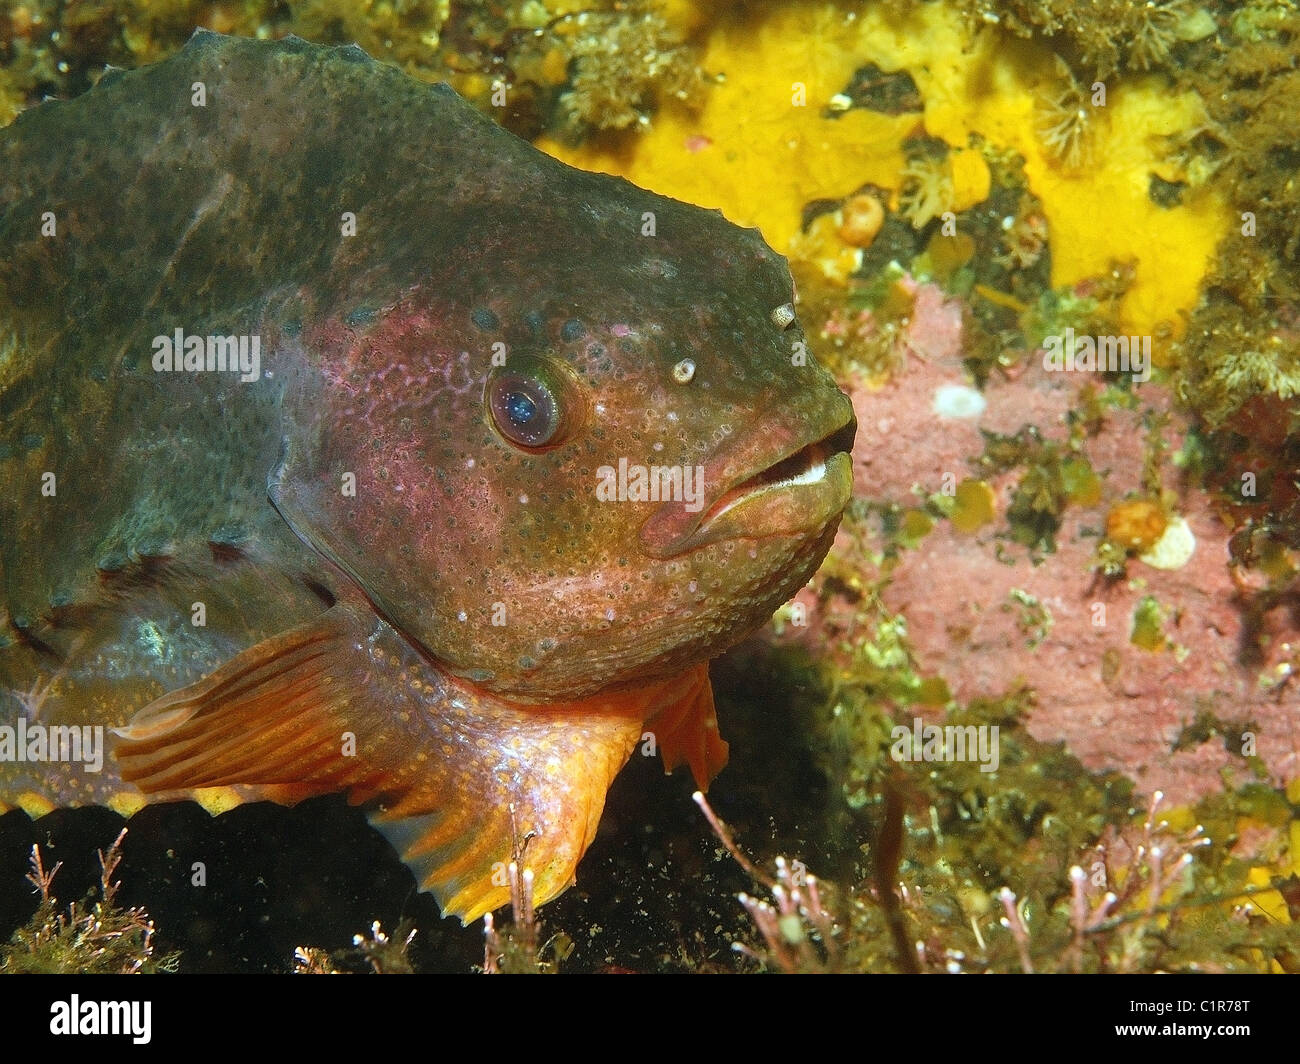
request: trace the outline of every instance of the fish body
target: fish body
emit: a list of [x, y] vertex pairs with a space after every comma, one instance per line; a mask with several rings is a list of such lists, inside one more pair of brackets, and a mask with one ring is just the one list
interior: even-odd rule
[[[710, 212], [556, 162], [481, 117], [445, 86], [424, 85], [349, 48], [243, 40], [200, 31], [175, 58], [134, 72], [113, 72], [81, 98], [36, 106], [0, 135], [0, 802], [37, 812], [61, 804], [108, 803], [128, 812], [146, 800], [282, 801], [339, 791], [363, 806], [447, 912], [468, 920], [508, 901], [504, 864], [517, 857], [533, 870], [539, 901], [563, 891], [596, 830], [607, 786], [648, 731], [669, 767], [686, 762], [703, 787], [727, 759], [713, 713], [706, 662], [749, 633], [810, 577], [828, 548], [849, 493], [853, 418], [848, 400], [806, 352], [786, 265], [758, 236]], [[98, 772], [68, 754], [74, 729], [89, 748], [96, 728], [109, 748]]]

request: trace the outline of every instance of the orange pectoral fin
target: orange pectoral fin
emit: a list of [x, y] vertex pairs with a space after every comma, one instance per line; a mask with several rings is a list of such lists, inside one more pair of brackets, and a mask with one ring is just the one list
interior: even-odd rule
[[124, 778], [150, 794], [243, 784], [261, 788], [260, 797], [287, 802], [355, 787], [376, 786], [386, 766], [381, 760], [347, 757], [344, 743], [359, 692], [342, 681], [349, 654], [350, 614], [338, 606], [315, 622], [256, 644], [197, 683], [159, 698], [139, 712], [126, 727], [117, 730], [116, 755]]
[[509, 901], [505, 867], [516, 854], [534, 874], [534, 897], [540, 905], [572, 883], [575, 867], [595, 835], [607, 789], [640, 737], [643, 712], [616, 698], [556, 707], [517, 707], [452, 681], [420, 656], [396, 631], [365, 609], [340, 603], [315, 623], [256, 644], [193, 686], [170, 694], [144, 708], [120, 734], [116, 753], [125, 778], [151, 794], [234, 786], [244, 795], [290, 804], [313, 795], [344, 790], [354, 804], [366, 803], [371, 822], [394, 843], [423, 889], [432, 890], [445, 913], [467, 921]]
[[727, 763], [729, 746], [719, 733], [707, 663], [702, 663], [683, 675], [680, 688], [674, 689], [671, 702], [660, 709], [646, 722], [646, 729], [654, 735], [667, 774], [682, 764], [688, 764], [698, 787], [706, 791], [709, 784]]
[[424, 889], [433, 890], [444, 912], [460, 916], [465, 923], [509, 902], [507, 863], [516, 858], [534, 874], [534, 897], [540, 905], [571, 885], [577, 864], [595, 836], [608, 787], [627, 760], [640, 735], [640, 718], [618, 712], [518, 709], [495, 703], [475, 705], [476, 720], [464, 724], [465, 743], [454, 758], [445, 759], [391, 804], [385, 803], [371, 813], [371, 822], [389, 838]]

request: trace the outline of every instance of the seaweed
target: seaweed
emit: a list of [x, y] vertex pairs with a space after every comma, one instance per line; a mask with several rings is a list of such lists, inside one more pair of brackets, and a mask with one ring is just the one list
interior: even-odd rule
[[[522, 0], [496, 5], [451, 4], [450, 0], [403, 0], [393, 3], [357, 5], [349, 0], [247, 0], [235, 5], [208, 5], [189, 0], [143, 3], [132, 0], [86, 0], [77, 4], [40, 0], [0, 14], [0, 124], [44, 95], [69, 96], [84, 92], [102, 76], [105, 64], [134, 67], [156, 62], [180, 50], [196, 26], [249, 37], [276, 38], [293, 33], [320, 44], [356, 44], [369, 54], [428, 81], [452, 78], [463, 93], [521, 136], [533, 137], [548, 127], [575, 141], [594, 133], [643, 126], [663, 99], [691, 102], [707, 82], [695, 61], [695, 50], [653, 0], [598, 0], [576, 12], [568, 5]], [[507, 105], [501, 107], [497, 90], [503, 90]]]
[[709, 81], [697, 64], [696, 50], [683, 31], [665, 17], [662, 5], [651, 0], [599, 0], [574, 11], [571, 5], [539, 3], [535, 0], [498, 6], [458, 5], [452, 10], [438, 55], [446, 65], [463, 76], [457, 85], [468, 98], [482, 102], [489, 84], [495, 89], [505, 88], [508, 107], [493, 107], [494, 117], [518, 134], [531, 139], [546, 130], [573, 144], [591, 136], [646, 127], [657, 109], [667, 100], [692, 107]]
[[412, 920], [402, 920], [391, 937], [384, 932], [379, 921], [372, 922], [369, 937], [359, 934], [354, 936], [352, 949], [332, 952], [316, 947], [296, 947], [294, 954], [294, 974], [340, 974], [362, 971], [378, 974], [411, 974], [415, 971], [408, 951], [417, 934]]
[[[812, 724], [825, 768], [850, 816], [849, 833], [860, 841], [853, 867], [827, 879], [787, 850], [770, 871], [747, 858], [725, 824], [697, 797], [724, 849], [761, 889], [738, 898], [753, 921], [755, 937], [735, 950], [766, 968], [784, 971], [1080, 972], [1213, 971], [1261, 972], [1296, 966], [1289, 925], [1276, 916], [1277, 892], [1286, 897], [1287, 874], [1264, 872], [1233, 855], [1243, 817], [1281, 827], [1290, 822], [1290, 807], [1274, 789], [1252, 785], [1207, 799], [1194, 809], [1168, 809], [1159, 791], [1138, 806], [1132, 783], [1116, 773], [1089, 773], [1060, 746], [1037, 742], [1021, 723], [1036, 705], [1033, 691], [1012, 685], [1002, 697], [947, 704], [942, 720], [953, 727], [1000, 728], [1000, 759], [993, 773], [971, 760], [899, 760], [891, 749], [891, 735], [911, 724], [915, 674], [905, 630], [884, 618], [847, 669], [827, 671], [830, 688]], [[880, 613], [877, 598], [862, 597], [859, 629]], [[1024, 602], [1029, 639], [1046, 621]]]
[[996, 26], [1016, 36], [1039, 38], [1075, 58], [1103, 79], [1120, 70], [1140, 72], [1171, 67], [1196, 42], [1207, 41], [1215, 36], [1219, 26], [1209, 9], [1194, 6], [1187, 0], [1101, 0], [1084, 5], [1068, 0], [958, 0], [972, 27]]
[[1072, 423], [1072, 439], [1064, 445], [1043, 438], [1035, 426], [1026, 426], [1011, 436], [981, 430], [985, 440], [985, 450], [978, 460], [980, 468], [993, 474], [1023, 467], [1024, 471], [1013, 490], [1006, 514], [1011, 540], [1035, 552], [1050, 553], [1055, 552], [1055, 540], [1065, 509], [1072, 504], [1093, 502], [1096, 489], [1096, 477], [1086, 459], [1076, 452], [1079, 438], [1087, 428], [1081, 420]]
[[505, 869], [510, 889], [512, 922], [498, 928], [492, 912], [484, 916], [485, 951], [482, 972], [486, 974], [553, 974], [572, 951], [572, 941], [561, 931], [543, 941], [534, 904], [532, 886], [534, 873], [526, 867], [522, 868], [518, 860], [512, 860]]
[[115, 901], [121, 884], [112, 878], [122, 858], [121, 846], [128, 830], [123, 828], [107, 851], [98, 851], [101, 872], [98, 901], [88, 899], [72, 902], [64, 911], [51, 891], [62, 861], [47, 872], [39, 845], [33, 845], [30, 860], [31, 870], [26, 877], [40, 897], [40, 904], [29, 922], [14, 933], [8, 944], [0, 948], [0, 973], [131, 974], [177, 971], [179, 953], [158, 953], [154, 940], [156, 929], [144, 907], [122, 908]]
[[[1294, 478], [1273, 472], [1294, 467], [1300, 448], [1300, 290], [1294, 265], [1300, 248], [1300, 186], [1295, 182], [1294, 101], [1300, 93], [1300, 72], [1295, 69], [1295, 50], [1300, 38], [1300, 14], [1291, 3], [1255, 2], [1235, 11], [1226, 30], [1229, 45], [1187, 77], [1205, 101], [1206, 124], [1170, 146], [1170, 153], [1187, 172], [1216, 184], [1238, 215], [1219, 247], [1201, 298], [1176, 349], [1178, 365], [1175, 381], [1180, 398], [1202, 423], [1200, 470], [1219, 491], [1244, 543], [1258, 535], [1285, 542], [1298, 498]], [[1244, 562], [1255, 552], [1250, 549], [1238, 557]]]
[[569, 48], [571, 77], [559, 100], [561, 130], [573, 139], [598, 130], [619, 130], [647, 124], [658, 101], [670, 98], [688, 102], [703, 83], [692, 51], [652, 4], [634, 1], [606, 13], [587, 13], [573, 17], [578, 30]]

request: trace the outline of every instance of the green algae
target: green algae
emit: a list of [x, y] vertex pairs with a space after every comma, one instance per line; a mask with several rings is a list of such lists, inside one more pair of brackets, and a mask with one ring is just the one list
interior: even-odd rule
[[[878, 583], [831, 555], [823, 584], [856, 604], [846, 639], [819, 666], [821, 681], [811, 678], [805, 659], [797, 667], [812, 746], [830, 785], [826, 840], [786, 854], [786, 865], [825, 875], [818, 886], [834, 924], [820, 932], [800, 908], [797, 931], [815, 944], [818, 970], [899, 971], [1263, 972], [1297, 967], [1289, 924], [1269, 914], [1273, 889], [1290, 898], [1300, 896], [1286, 884], [1285, 829], [1298, 811], [1267, 782], [1233, 786], [1188, 808], [1166, 809], [1160, 799], [1138, 801], [1133, 782], [1119, 773], [1088, 772], [1062, 745], [1037, 742], [1025, 729], [1037, 701], [1033, 690], [1010, 682], [1002, 697], [955, 701], [940, 677], [924, 673], [911, 650], [906, 621], [883, 606]], [[1000, 751], [996, 772], [984, 772], [977, 760], [912, 759], [896, 757], [895, 736], [918, 726], [919, 718], [940, 726], [998, 728]], [[1202, 716], [1178, 741], [1195, 744], [1217, 733], [1257, 773], [1250, 751], [1241, 755], [1252, 724]], [[744, 948], [769, 968], [791, 970], [769, 920], [748, 899], [757, 934]], [[1029, 643], [1045, 635], [1051, 616], [1031, 595], [1013, 596], [1009, 602]], [[896, 538], [898, 517], [870, 507], [846, 518], [847, 533], [860, 537], [863, 520], [877, 520], [897, 552], [909, 548]], [[1235, 850], [1245, 822], [1267, 826], [1281, 835], [1246, 860]], [[1153, 598], [1145, 606], [1161, 646], [1164, 612]], [[888, 581], [892, 564], [889, 550], [876, 556], [878, 582]], [[1008, 444], [1008, 457], [1016, 455], [1022, 442]], [[827, 854], [817, 869], [812, 853]]]
[[1200, 300], [1177, 347], [1176, 387], [1182, 402], [1198, 417], [1201, 428], [1194, 471], [1220, 498], [1238, 530], [1233, 542], [1234, 560], [1249, 567], [1266, 541], [1294, 546], [1298, 495], [1291, 476], [1279, 475], [1300, 457], [1300, 362], [1296, 341], [1296, 305], [1300, 295], [1293, 262], [1300, 247], [1300, 186], [1295, 181], [1294, 103], [1300, 88], [1294, 57], [1300, 38], [1300, 13], [1293, 3], [1257, 0], [1232, 11], [1226, 23], [1224, 48], [1180, 76], [1205, 100], [1207, 123], [1170, 150], [1183, 166], [1219, 188], [1238, 216], [1219, 247]]
[[[1000, 757], [996, 773], [983, 772], [977, 761], [899, 760], [890, 753], [898, 727], [911, 728], [920, 684], [903, 625], [869, 596], [861, 600], [867, 634], [847, 668], [824, 667], [825, 699], [809, 720], [819, 759], [842, 803], [836, 829], [858, 840], [845, 870], [818, 886], [834, 924], [817, 928], [800, 909], [796, 933], [813, 937], [819, 960], [811, 969], [779, 963], [782, 951], [765, 919], [754, 915], [758, 936], [745, 952], [780, 970], [829, 970], [862, 971], [1256, 971], [1295, 967], [1289, 927], [1246, 901], [1270, 889], [1288, 890], [1280, 873], [1261, 885], [1253, 863], [1280, 856], [1272, 850], [1248, 862], [1233, 853], [1243, 819], [1284, 829], [1297, 812], [1276, 789], [1254, 783], [1205, 799], [1193, 809], [1165, 810], [1158, 799], [1138, 806], [1132, 782], [1115, 773], [1089, 773], [1059, 744], [1038, 743], [1023, 727], [1036, 702], [1032, 690], [1012, 686], [1003, 697], [947, 704], [941, 722], [951, 726], [999, 727]], [[787, 855], [785, 867], [805, 868], [797, 853]]]
[[1034, 650], [1046, 639], [1054, 623], [1050, 609], [1038, 598], [1019, 588], [1013, 588], [1008, 594], [1009, 601], [1003, 604], [1003, 609], [1015, 613], [1017, 627], [1025, 637], [1026, 649]]
[[1241, 320], [1235, 305], [1201, 310], [1193, 321], [1196, 332], [1187, 338], [1182, 348], [1187, 357], [1180, 380], [1184, 396], [1211, 427], [1221, 427], [1241, 412], [1251, 416], [1260, 412], [1262, 398], [1276, 400], [1274, 418], [1287, 436], [1300, 431], [1300, 415], [1289, 403], [1300, 395], [1300, 347], [1277, 333], [1277, 319], [1250, 324]]
[[519, 134], [531, 138], [547, 128], [573, 142], [599, 132], [644, 125], [664, 99], [689, 104], [708, 86], [691, 45], [667, 22], [654, 0], [598, 0], [575, 11], [575, 5], [522, 0], [490, 5], [453, 4], [448, 0], [388, 0], [360, 5], [350, 0], [242, 0], [217, 6], [193, 0], [91, 0], [75, 4], [34, 0], [7, 16], [0, 12], [0, 126], [43, 95], [70, 96], [84, 91], [102, 76], [105, 65], [135, 67], [160, 61], [177, 52], [198, 25], [233, 35], [268, 39], [294, 34], [321, 45], [358, 44], [366, 53], [427, 81], [454, 80], [469, 99]]
[[[1082, 474], [1077, 466], [1082, 459], [1071, 455], [1065, 447], [1042, 437], [1036, 427], [1026, 426], [1014, 435], [1003, 435], [983, 430], [985, 449], [978, 462], [983, 470], [995, 474], [1015, 469], [1024, 469], [1011, 495], [1006, 515], [1012, 541], [1038, 552], [1051, 553], [1055, 551], [1055, 539], [1065, 510], [1071, 500], [1071, 487], [1077, 487]], [[1067, 478], [1067, 461], [1073, 457], [1074, 463]]]
[[968, 478], [958, 484], [952, 496], [940, 496], [931, 497], [937, 502], [951, 501], [951, 506], [946, 508], [948, 518], [959, 532], [973, 533], [996, 518], [995, 500], [992, 490], [984, 481]]
[[1165, 648], [1167, 641], [1164, 634], [1165, 612], [1156, 599], [1149, 595], [1143, 597], [1134, 610], [1130, 635], [1130, 643], [1148, 651], [1157, 651]]

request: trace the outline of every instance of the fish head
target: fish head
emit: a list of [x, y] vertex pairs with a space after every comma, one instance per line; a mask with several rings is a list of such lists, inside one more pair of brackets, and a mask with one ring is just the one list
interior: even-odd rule
[[450, 248], [435, 277], [416, 284], [355, 329], [327, 325], [294, 341], [311, 347], [316, 380], [290, 404], [286, 459], [272, 481], [272, 499], [301, 537], [343, 568], [389, 621], [453, 675], [520, 702], [559, 702], [671, 676], [726, 649], [760, 625], [812, 575], [828, 549], [851, 488], [850, 454], [856, 426], [849, 400], [814, 358], [792, 308], [794, 297], [787, 264], [753, 231], [609, 177], [574, 175], [562, 206], [515, 207], [509, 232], [484, 227], [473, 250]]

